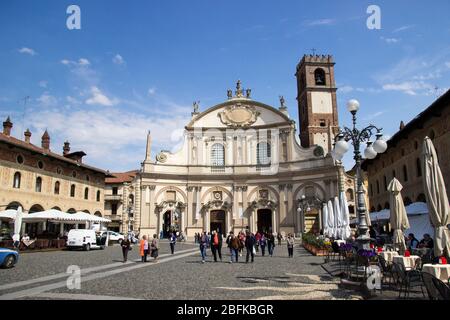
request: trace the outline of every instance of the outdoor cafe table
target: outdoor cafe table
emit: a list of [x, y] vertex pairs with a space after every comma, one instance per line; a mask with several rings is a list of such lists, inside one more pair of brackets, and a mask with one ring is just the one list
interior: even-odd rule
[[426, 272], [446, 283], [449, 281], [450, 275], [450, 264], [424, 264], [422, 268], [422, 272]]
[[417, 259], [420, 259], [420, 257], [415, 255], [412, 255], [408, 257], [407, 257], [399, 255], [393, 257], [393, 262], [396, 263], [402, 264], [405, 268], [406, 270], [410, 270], [415, 268], [415, 264]]
[[394, 257], [399, 255], [398, 252], [394, 251], [384, 251], [379, 253], [379, 255], [380, 255], [388, 262], [392, 263]]
[[347, 242], [344, 240], [335, 240], [334, 243], [335, 241], [337, 245], [340, 246], [341, 244], [345, 244]]

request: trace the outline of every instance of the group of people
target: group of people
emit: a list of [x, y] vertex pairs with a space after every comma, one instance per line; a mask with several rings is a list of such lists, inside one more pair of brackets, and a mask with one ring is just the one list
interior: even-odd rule
[[[246, 263], [250, 262], [254, 263], [254, 258], [257, 252], [261, 251], [261, 255], [265, 256], [267, 247], [269, 256], [273, 256], [275, 245], [276, 247], [276, 238], [278, 241], [278, 245], [281, 245], [283, 238], [281, 234], [275, 235], [271, 232], [257, 232], [255, 235], [248, 230], [240, 231], [236, 236], [232, 230], [228, 235], [225, 242], [230, 253], [230, 263], [237, 263], [240, 257], [242, 257], [244, 249], [246, 250]], [[214, 260], [214, 263], [218, 261], [217, 256], [222, 262], [222, 254], [223, 238], [218, 228], [210, 233], [206, 232], [195, 234], [195, 243], [198, 243], [200, 248], [202, 263], [206, 262], [207, 248], [211, 248]], [[295, 242], [293, 234], [288, 234], [286, 240], [288, 251], [288, 256], [293, 258], [293, 250]]]
[[434, 244], [433, 240], [429, 234], [425, 234], [423, 235], [423, 239], [419, 241], [415, 236], [413, 233], [409, 233], [409, 234], [406, 239], [406, 245], [408, 249], [408, 250], [412, 251], [414, 249], [418, 249], [422, 248], [433, 249], [434, 245]]
[[[156, 234], [155, 233], [150, 241], [149, 236], [144, 235], [140, 241], [140, 254], [142, 262], [147, 262], [147, 256], [149, 255], [154, 258], [155, 262], [158, 258], [159, 246], [159, 242]], [[127, 262], [128, 254], [129, 251], [132, 250], [131, 244], [132, 242], [128, 236], [120, 243], [122, 250], [123, 258], [123, 262]]]

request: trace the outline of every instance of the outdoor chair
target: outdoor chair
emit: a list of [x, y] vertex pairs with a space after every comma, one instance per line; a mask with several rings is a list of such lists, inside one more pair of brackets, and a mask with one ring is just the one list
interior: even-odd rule
[[440, 294], [438, 290], [433, 282], [433, 278], [436, 278], [431, 274], [426, 272], [422, 272], [422, 277], [424, 285], [426, 289], [429, 300], [439, 300], [440, 298]]
[[382, 286], [384, 281], [387, 279], [389, 279], [389, 280], [388, 284], [390, 285], [391, 284], [393, 279], [392, 270], [392, 265], [389, 264], [383, 256], [379, 255], [378, 258], [378, 264], [382, 273]]
[[412, 288], [419, 287], [420, 285], [421, 293], [425, 297], [423, 290], [423, 284], [421, 272], [416, 270], [406, 271], [406, 270], [403, 264], [393, 263], [392, 268], [392, 272], [395, 285], [396, 284], [399, 291], [399, 299], [403, 293], [405, 298], [409, 298], [410, 294]]
[[433, 276], [432, 280], [438, 292], [439, 292], [440, 298], [439, 300], [450, 300], [450, 287], [445, 283], [439, 279], [434, 277]]

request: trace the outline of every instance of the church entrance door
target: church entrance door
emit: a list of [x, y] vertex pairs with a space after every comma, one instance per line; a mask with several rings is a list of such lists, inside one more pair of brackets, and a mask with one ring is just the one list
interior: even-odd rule
[[223, 235], [226, 230], [226, 215], [224, 210], [212, 210], [210, 213], [210, 231], [211, 231], [219, 229], [219, 232]]
[[163, 237], [166, 238], [169, 236], [171, 229], [172, 212], [173, 211], [169, 210], [165, 212], [163, 216], [163, 224], [162, 228], [163, 232]]
[[269, 209], [259, 209], [257, 212], [257, 230], [260, 232], [272, 232], [272, 211]]

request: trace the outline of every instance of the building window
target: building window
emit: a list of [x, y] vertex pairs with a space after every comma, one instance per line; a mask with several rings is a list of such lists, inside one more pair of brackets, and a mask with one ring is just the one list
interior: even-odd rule
[[320, 119], [319, 122], [319, 126], [322, 127], [326, 127], [326, 123], [325, 119]]
[[14, 175], [13, 182], [13, 188], [17, 188], [18, 189], [20, 188], [21, 180], [21, 174], [20, 172], [16, 172]]
[[70, 188], [70, 197], [75, 197], [75, 184], [72, 184]]
[[[224, 147], [222, 144], [216, 143], [212, 146], [211, 151], [211, 166], [214, 167], [224, 167], [225, 165], [224, 153], [225, 153]], [[217, 168], [213, 168], [213, 170], [215, 169], [219, 169]]]
[[395, 178], [396, 178], [396, 172], [394, 169], [392, 172], [392, 177]]
[[266, 165], [270, 165], [271, 161], [271, 147], [269, 143], [265, 142], [261, 142], [257, 144], [257, 165], [262, 166]]
[[39, 169], [43, 169], [44, 167], [44, 166], [43, 162], [39, 160], [37, 163], [37, 165]]
[[22, 164], [24, 163], [24, 159], [22, 155], [18, 155], [16, 159], [16, 160], [18, 164]]
[[354, 214], [355, 213], [355, 209], [353, 205], [349, 205], [351, 206], [348, 206], [349, 212], [350, 214]]
[[417, 177], [421, 177], [422, 175], [421, 167], [421, 163], [419, 158], [417, 158], [416, 161], [416, 169]]
[[112, 195], [118, 195], [118, 187], [113, 187], [112, 190]]
[[408, 174], [406, 165], [403, 165], [403, 179], [406, 183], [408, 180]]
[[57, 167], [56, 170], [57, 174], [62, 174], [62, 169], [59, 167]]
[[84, 199], [87, 200], [89, 199], [89, 188], [86, 187], [84, 191]]
[[97, 202], [100, 202], [100, 192], [98, 189], [96, 198]]
[[325, 76], [325, 71], [323, 69], [319, 68], [317, 68], [314, 73], [315, 80], [315, 84], [318, 85], [326, 85]]
[[41, 177], [37, 177], [36, 180], [35, 191], [37, 192], [41, 192], [42, 190], [42, 179]]
[[60, 191], [60, 182], [58, 181], [55, 182], [54, 190], [54, 194], [59, 195]]
[[117, 215], [117, 205], [116, 203], [112, 203], [111, 206], [111, 214], [113, 215]]
[[417, 150], [419, 145], [418, 141], [416, 139], [414, 142], [414, 149]]
[[351, 201], [355, 200], [354, 199], [354, 197], [353, 190], [349, 188], [350, 189], [347, 189], [346, 195], [348, 200]]
[[87, 180], [85, 181], [90, 181], [90, 176], [88, 175], [86, 175], [85, 179]]
[[74, 177], [74, 179], [77, 175], [76, 171], [72, 171], [72, 177]]

